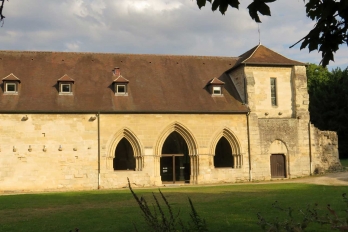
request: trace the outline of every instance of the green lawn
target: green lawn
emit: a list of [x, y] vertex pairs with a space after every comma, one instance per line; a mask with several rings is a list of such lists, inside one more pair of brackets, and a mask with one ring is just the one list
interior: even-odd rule
[[[328, 203], [340, 213], [345, 209], [342, 199], [341, 194], [347, 191], [347, 187], [325, 186], [284, 183], [280, 184], [251, 184], [229, 185], [210, 187], [198, 187], [166, 188], [161, 189], [176, 213], [179, 208], [184, 221], [189, 220], [189, 207], [187, 197], [191, 198], [200, 216], [206, 219], [209, 231], [262, 231], [257, 224], [256, 212], [260, 212], [267, 218], [273, 218], [283, 215], [271, 208], [271, 204], [276, 200], [285, 207], [291, 206], [295, 209], [305, 208], [310, 203], [318, 203], [323, 212], [327, 212], [325, 208]], [[150, 231], [146, 228], [140, 210], [128, 189], [111, 191], [91, 191], [41, 194], [7, 195], [0, 196], [0, 231], [21, 231], [25, 232], [36, 231], [66, 231], [78, 227], [81, 232], [100, 231], [134, 231], [133, 223], [136, 223], [139, 231]], [[157, 189], [146, 190], [142, 189], [134, 189], [137, 194], [144, 197], [149, 202], [153, 202], [151, 192], [158, 193]], [[328, 227], [313, 226], [309, 231], [327, 231]]]

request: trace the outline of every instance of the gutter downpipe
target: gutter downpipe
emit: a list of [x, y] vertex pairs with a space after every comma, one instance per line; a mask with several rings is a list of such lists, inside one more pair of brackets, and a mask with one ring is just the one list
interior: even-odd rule
[[[252, 179], [253, 181], [252, 176], [251, 157], [250, 140], [250, 133], [249, 116], [251, 111], [249, 106], [247, 103], [248, 111], [248, 112], [246, 116], [247, 118], [247, 128], [248, 146], [248, 152], [249, 170], [249, 180], [251, 183]], [[247, 99], [247, 80], [245, 72], [246, 67], [246, 63], [244, 63], [244, 71], [243, 69], [244, 75], [244, 101], [248, 103], [249, 103]]]
[[250, 147], [250, 136], [249, 121], [250, 110], [249, 108], [247, 115], [246, 114], [247, 120], [247, 129], [248, 145], [248, 153], [249, 169], [249, 180], [251, 183], [252, 179], [252, 173], [251, 162]]
[[309, 142], [309, 152], [310, 164], [310, 168], [309, 166], [310, 170], [310, 175], [312, 175], [312, 150], [311, 135], [311, 123], [309, 120], [308, 124], [308, 128]]
[[100, 189], [100, 114], [99, 110], [97, 114], [98, 124], [98, 189]]

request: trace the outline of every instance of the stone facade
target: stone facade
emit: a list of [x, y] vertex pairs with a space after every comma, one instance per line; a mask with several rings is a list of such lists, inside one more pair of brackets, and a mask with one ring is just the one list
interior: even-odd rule
[[[337, 136], [335, 132], [319, 131], [309, 121], [307, 84], [305, 65], [289, 60], [260, 45], [237, 58], [167, 57], [153, 56], [145, 57], [117, 56], [98, 54], [24, 54], [20, 59], [18, 54], [0, 53], [6, 65], [0, 62], [0, 75], [4, 75], [0, 103], [0, 192], [59, 191], [93, 189], [106, 189], [127, 187], [127, 177], [135, 187], [160, 186], [169, 182], [163, 177], [169, 173], [179, 184], [213, 184], [243, 182], [276, 178], [295, 178], [334, 169], [340, 166], [337, 148]], [[51, 77], [55, 70], [73, 73], [62, 77], [68, 78], [72, 92], [68, 94], [41, 91], [37, 93], [26, 88], [36, 81], [44, 87], [46, 79], [34, 79], [43, 76]], [[127, 94], [115, 94], [111, 79], [97, 73], [115, 62], [129, 64], [121, 69], [129, 72], [121, 80], [127, 80]], [[116, 168], [120, 151], [131, 154], [131, 160], [127, 160], [121, 169]], [[8, 74], [12, 69], [18, 72], [29, 67], [35, 72], [31, 76]], [[17, 93], [6, 94], [6, 81], [18, 84]], [[213, 87], [206, 84], [213, 82], [222, 87], [222, 94], [212, 94]], [[272, 94], [270, 78], [275, 79], [276, 91]], [[155, 68], [148, 66], [150, 62], [162, 64]], [[218, 68], [219, 81], [212, 77]], [[96, 66], [83, 64], [82, 62], [95, 62]], [[132, 65], [139, 64], [140, 69], [132, 69]], [[151, 73], [150, 77], [142, 77], [143, 73]], [[166, 78], [165, 73], [178, 76]], [[28, 56], [28, 61], [18, 62]], [[47, 72], [41, 73], [47, 65]], [[135, 166], [128, 168], [128, 162]], [[39, 59], [37, 66], [32, 63]], [[59, 64], [68, 60], [68, 64]], [[274, 64], [275, 60], [281, 63]]]
[[[92, 121], [96, 114], [26, 114], [27, 120], [22, 120], [22, 114], [1, 114], [0, 119], [4, 126], [0, 128], [1, 149], [0, 178], [2, 191], [63, 190], [70, 190], [125, 187], [128, 179], [137, 186], [158, 186], [162, 184], [159, 167], [160, 163], [161, 151], [164, 141], [171, 132], [176, 131], [181, 134], [188, 144], [191, 167], [191, 174], [190, 183], [197, 184], [234, 182], [248, 180], [247, 143], [246, 115], [224, 115], [208, 114], [204, 115], [196, 114], [189, 115], [181, 114], [132, 114], [124, 115], [100, 114]], [[240, 168], [214, 168], [213, 159], [216, 143], [223, 136], [235, 142], [238, 155], [245, 161]], [[137, 162], [135, 170], [124, 170], [114, 171], [112, 162], [117, 144], [122, 138], [126, 138], [132, 145]], [[98, 148], [98, 133], [100, 144]]]

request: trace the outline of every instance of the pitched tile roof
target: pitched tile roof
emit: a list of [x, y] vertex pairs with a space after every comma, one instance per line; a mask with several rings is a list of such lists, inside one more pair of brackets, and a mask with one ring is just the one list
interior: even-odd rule
[[242, 64], [253, 65], [269, 65], [284, 66], [305, 65], [304, 63], [292, 60], [285, 57], [264, 46], [260, 44], [239, 56], [239, 58], [235, 65], [234, 65], [232, 69], [236, 68]]
[[208, 83], [211, 85], [221, 85], [226, 84], [224, 82], [216, 78], [214, 78]]
[[2, 81], [19, 81], [20, 83], [20, 79], [17, 77], [12, 73], [2, 79]]
[[60, 82], [73, 82], [75, 81], [66, 74], [57, 80]]
[[[247, 113], [247, 107], [242, 102], [232, 82], [225, 72], [236, 64], [237, 58], [229, 57], [177, 56], [165, 55], [108, 54], [94, 53], [39, 52], [8, 51], [0, 51], [0, 78], [5, 77], [10, 73], [16, 73], [22, 82], [19, 94], [14, 96], [2, 94], [0, 88], [0, 112], [87, 112], [142, 113], [162, 112], [173, 113], [177, 112], [186, 113], [194, 112], [199, 113]], [[111, 71], [114, 66], [118, 66], [129, 82], [127, 89], [129, 96], [115, 96], [113, 85], [115, 78]], [[220, 98], [213, 98], [205, 86], [214, 76], [225, 83], [225, 89], [224, 96]], [[72, 76], [74, 81], [74, 95], [60, 95], [57, 81], [60, 77], [64, 79]]]
[[129, 80], [128, 80], [122, 76], [121, 75], [119, 76], [112, 82], [117, 83], [129, 83]]

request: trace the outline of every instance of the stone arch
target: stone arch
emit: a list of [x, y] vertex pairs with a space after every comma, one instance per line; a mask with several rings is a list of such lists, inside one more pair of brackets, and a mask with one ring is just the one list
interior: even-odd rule
[[136, 162], [136, 166], [135, 170], [137, 171], [141, 171], [143, 167], [144, 164], [143, 159], [143, 152], [141, 144], [139, 140], [136, 136], [131, 130], [127, 128], [124, 128], [115, 133], [111, 140], [110, 147], [109, 145], [108, 155], [107, 155], [109, 159], [114, 159], [115, 155], [116, 148], [120, 141], [124, 138], [129, 142], [133, 150], [133, 152]]
[[198, 171], [198, 154], [197, 143], [193, 135], [188, 128], [177, 122], [173, 122], [163, 130], [161, 134], [160, 133], [159, 138], [155, 146], [154, 152], [156, 157], [157, 162], [155, 163], [158, 165], [155, 165], [157, 176], [160, 176], [160, 161], [162, 152], [162, 148], [164, 144], [164, 143], [170, 134], [175, 131], [176, 132], [184, 139], [187, 145], [188, 150], [188, 154], [190, 158], [190, 183], [194, 184], [197, 183]]
[[283, 140], [279, 139], [276, 139], [270, 144], [268, 153], [279, 153], [279, 154], [281, 153], [285, 155], [289, 154], [288, 153], [288, 148], [286, 144]]
[[198, 155], [197, 154], [197, 143], [193, 135], [186, 127], [176, 121], [165, 128], [161, 134], [160, 134], [159, 138], [155, 147], [155, 155], [157, 156], [161, 156], [162, 148], [165, 141], [170, 134], [175, 131], [176, 132], [182, 136], [186, 143], [188, 147], [188, 151], [190, 156]]
[[232, 151], [233, 161], [233, 168], [241, 168], [243, 164], [243, 155], [242, 155], [240, 143], [237, 137], [231, 130], [227, 128], [224, 128], [218, 132], [213, 138], [210, 147], [209, 152], [215, 156], [215, 150], [218, 143], [223, 136], [228, 142], [230, 146]]

